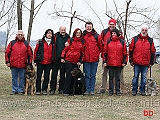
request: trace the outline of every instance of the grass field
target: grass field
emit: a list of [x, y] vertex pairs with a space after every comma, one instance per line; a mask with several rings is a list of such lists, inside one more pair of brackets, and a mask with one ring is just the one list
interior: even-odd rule
[[[124, 84], [122, 90], [125, 93], [121, 96], [114, 95], [110, 97], [106, 94], [102, 95], [88, 96], [70, 96], [66, 97], [57, 94], [52, 96], [49, 95], [45, 96], [39, 96], [33, 95], [35, 96], [27, 95], [29, 96], [19, 95], [15, 95], [13, 96], [9, 95], [11, 91], [11, 76], [10, 69], [5, 65], [4, 58], [4, 54], [2, 51], [0, 54], [0, 112], [0, 120], [28, 120], [32, 119], [37, 120], [64, 120], [62, 119], [71, 120], [128, 120], [160, 120], [160, 93], [156, 96], [150, 97], [152, 96], [139, 96], [141, 95], [133, 96], [131, 94], [131, 83], [133, 74], [133, 70], [131, 66], [127, 65], [124, 70]], [[160, 83], [160, 65], [155, 64], [152, 68], [152, 77], [156, 80], [159, 85]], [[97, 92], [101, 82], [101, 62], [98, 68], [96, 86], [96, 90]], [[150, 110], [154, 112], [152, 116], [144, 116], [144, 110]]]

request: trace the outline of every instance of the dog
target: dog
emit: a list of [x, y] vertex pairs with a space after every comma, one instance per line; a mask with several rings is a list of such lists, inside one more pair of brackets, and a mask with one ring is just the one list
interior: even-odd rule
[[155, 80], [151, 78], [149, 78], [148, 80], [147, 78], [146, 91], [146, 95], [154, 96], [157, 95], [157, 84]]
[[82, 72], [79, 68], [74, 68], [71, 72], [72, 75], [74, 80], [73, 87], [73, 95], [84, 95], [85, 89], [86, 89], [85, 85], [85, 81], [84, 76]]
[[28, 64], [26, 67], [25, 78], [26, 82], [25, 87], [25, 95], [29, 94], [30, 93], [32, 95], [34, 95], [35, 87], [36, 77], [36, 73], [32, 64]]

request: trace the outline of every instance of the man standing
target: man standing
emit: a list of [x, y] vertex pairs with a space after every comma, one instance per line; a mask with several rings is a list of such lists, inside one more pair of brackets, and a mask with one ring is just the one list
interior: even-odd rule
[[[111, 37], [111, 30], [115, 29], [116, 25], [116, 20], [114, 19], [110, 19], [108, 23], [108, 28], [103, 30], [101, 34], [101, 37], [104, 42], [104, 44], [106, 44], [108, 39]], [[98, 92], [98, 94], [104, 94], [106, 91], [107, 79], [108, 73], [108, 69], [104, 66], [102, 66], [103, 70], [102, 77], [102, 81], [100, 89]]]
[[138, 35], [132, 38], [132, 40], [129, 49], [129, 61], [132, 67], [133, 65], [134, 69], [134, 74], [132, 82], [132, 95], [135, 97], [138, 91], [138, 81], [139, 75], [141, 72], [141, 76], [140, 93], [143, 96], [147, 95], [145, 93], [146, 78], [148, 70], [148, 66], [149, 67], [154, 64], [155, 52], [156, 51], [154, 45], [153, 39], [148, 36], [148, 28], [147, 26], [143, 26], [141, 29], [141, 33]]
[[61, 55], [63, 48], [64, 50], [65, 44], [65, 43], [70, 37], [66, 32], [66, 28], [65, 26], [61, 26], [59, 29], [59, 33], [58, 31], [55, 35], [54, 48], [53, 47], [54, 52], [53, 50], [54, 54], [54, 60], [52, 64], [52, 74], [50, 84], [50, 89], [51, 87], [50, 94], [52, 95], [56, 94], [55, 93], [57, 83], [57, 79], [58, 71], [60, 68], [60, 73], [59, 88], [58, 87], [59, 94], [62, 94], [63, 90], [63, 88], [65, 80], [65, 73], [63, 64], [61, 62]]
[[93, 26], [92, 22], [86, 22], [85, 27], [86, 30], [83, 32], [84, 40], [84, 44], [83, 48], [84, 47], [82, 51], [83, 57], [83, 67], [85, 75], [86, 86], [86, 90], [85, 95], [89, 95], [87, 94], [91, 93], [89, 94], [94, 95], [94, 91], [95, 87], [96, 77], [97, 67], [98, 65], [100, 52], [101, 52], [103, 47], [102, 43], [101, 36], [98, 35], [94, 29]]
[[31, 64], [32, 62], [33, 57], [33, 53], [31, 47], [27, 41], [25, 40], [23, 31], [22, 30], [18, 30], [15, 40], [11, 41], [8, 45], [5, 52], [5, 58], [6, 64], [9, 68], [10, 66], [12, 77], [12, 91], [10, 95], [19, 94], [21, 94], [20, 95], [24, 93], [24, 86], [25, 74], [25, 70], [27, 63]]

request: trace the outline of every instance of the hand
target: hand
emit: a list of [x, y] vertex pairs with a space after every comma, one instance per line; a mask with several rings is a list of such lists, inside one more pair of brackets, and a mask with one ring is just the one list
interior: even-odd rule
[[38, 66], [36, 65], [38, 64], [34, 63], [35, 66]]
[[10, 63], [5, 64], [9, 67], [10, 67]]
[[79, 62], [76, 64], [79, 66], [82, 64]]
[[65, 46], [68, 46], [71, 45], [67, 42], [66, 41]]
[[103, 64], [105, 68], [107, 65], [107, 63], [106, 63]]
[[133, 62], [131, 62], [130, 65], [133, 66], [134, 66]]
[[126, 64], [122, 64], [123, 67], [127, 65]]
[[65, 60], [63, 59], [60, 60], [62, 61], [60, 62], [65, 63]]

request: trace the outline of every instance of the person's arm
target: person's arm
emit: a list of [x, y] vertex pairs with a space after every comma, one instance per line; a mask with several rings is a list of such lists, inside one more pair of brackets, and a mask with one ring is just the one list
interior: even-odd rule
[[132, 67], [133, 65], [133, 58], [134, 46], [134, 39], [133, 37], [129, 47], [129, 61], [131, 65]]
[[7, 47], [5, 51], [5, 62], [8, 67], [10, 67], [10, 58], [12, 46], [11, 47], [11, 42], [10, 42]]
[[31, 47], [30, 44], [29, 44], [27, 48], [28, 59], [28, 63], [32, 63], [33, 57], [33, 52]]
[[124, 42], [123, 51], [123, 61], [122, 66], [123, 66], [127, 65], [128, 57], [127, 51], [126, 42]]
[[156, 50], [154, 46], [154, 42], [152, 42], [151, 50], [150, 51], [151, 55], [150, 60], [150, 65], [153, 65], [155, 60], [155, 56]]

